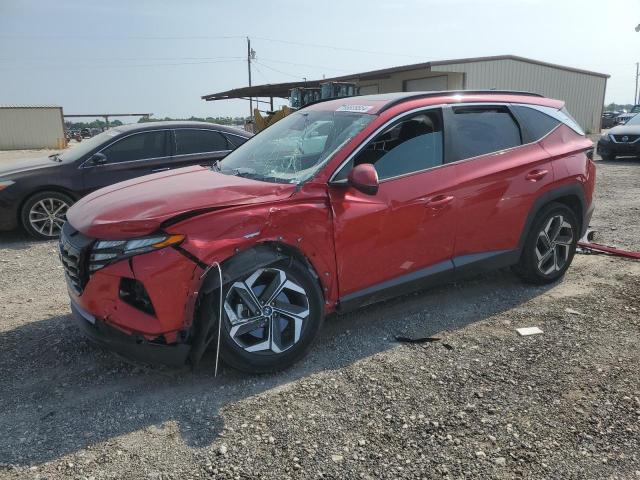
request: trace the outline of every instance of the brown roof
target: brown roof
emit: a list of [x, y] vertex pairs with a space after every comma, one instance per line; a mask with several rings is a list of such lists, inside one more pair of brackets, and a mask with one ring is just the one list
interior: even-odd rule
[[298, 87], [318, 87], [320, 83], [337, 81], [370, 80], [385, 78], [394, 73], [453, 64], [500, 60], [514, 60], [567, 71], [606, 78], [610, 78], [610, 75], [531, 59], [514, 55], [500, 55], [496, 56], [490, 56], [445, 60], [419, 63], [381, 69], [348, 75], [304, 82], [294, 82], [274, 84], [267, 84], [249, 87], [243, 87], [222, 92], [202, 96], [201, 98], [208, 101], [248, 97], [275, 97], [288, 98], [290, 89]]

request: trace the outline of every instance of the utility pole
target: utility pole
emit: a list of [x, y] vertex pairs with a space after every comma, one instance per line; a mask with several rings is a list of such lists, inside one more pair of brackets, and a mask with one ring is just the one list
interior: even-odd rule
[[[638, 62], [636, 62], [636, 77], [635, 81], [634, 100], [634, 104], [636, 105], [640, 103], [640, 95], [638, 91], [638, 79], [640, 75], [640, 66]], [[640, 24], [638, 24], [635, 28], [635, 32], [640, 32]]]
[[635, 81], [634, 100], [634, 105], [640, 104], [640, 100], [638, 98], [638, 80], [640, 76], [640, 63], [636, 61], [636, 77]]
[[[256, 53], [251, 47], [250, 39], [251, 38], [247, 37], [247, 55], [248, 77], [248, 83], [250, 88], [252, 86], [251, 69], [251, 61], [255, 59]], [[250, 108], [250, 117], [253, 117], [253, 101], [251, 96], [249, 96]]]

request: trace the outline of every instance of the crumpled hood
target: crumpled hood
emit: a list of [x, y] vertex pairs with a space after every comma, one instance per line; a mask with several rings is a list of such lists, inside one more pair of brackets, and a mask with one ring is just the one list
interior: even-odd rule
[[609, 134], [620, 135], [640, 135], [640, 125], [619, 125], [612, 128], [608, 131]]
[[121, 239], [150, 234], [157, 230], [163, 222], [177, 216], [191, 212], [207, 211], [219, 208], [267, 202], [286, 198], [292, 194], [296, 185], [263, 182], [214, 172], [207, 168], [199, 166], [193, 166], [145, 176], [119, 183], [100, 189], [85, 197], [72, 206], [67, 213], [67, 219], [73, 227], [89, 237], [104, 239]]
[[4, 160], [0, 161], [0, 178], [2, 178], [28, 171], [38, 169], [59, 167], [61, 164], [52, 160], [47, 157], [39, 157], [37, 158], [22, 158], [10, 160]]

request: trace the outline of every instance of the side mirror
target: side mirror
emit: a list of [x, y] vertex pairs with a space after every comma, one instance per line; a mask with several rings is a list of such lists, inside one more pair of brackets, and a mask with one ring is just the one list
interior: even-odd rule
[[379, 189], [378, 175], [373, 164], [365, 163], [355, 166], [349, 173], [348, 178], [348, 182], [352, 187], [361, 192], [368, 195], [375, 195]]
[[102, 153], [98, 152], [99, 153], [95, 153], [89, 158], [89, 162], [94, 165], [97, 165], [106, 163], [107, 159], [106, 155]]

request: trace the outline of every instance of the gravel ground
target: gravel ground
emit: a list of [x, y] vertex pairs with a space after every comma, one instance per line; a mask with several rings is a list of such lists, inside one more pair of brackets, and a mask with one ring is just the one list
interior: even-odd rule
[[[372, 306], [349, 315], [330, 318], [308, 359], [281, 374], [251, 377], [227, 369], [214, 379], [210, 355], [196, 372], [132, 364], [87, 343], [72, 323], [55, 243], [31, 242], [22, 233], [0, 234], [0, 479], [191, 478], [483, 478], [640, 479], [640, 317], [640, 262], [598, 255], [578, 255], [563, 282], [547, 287], [524, 286], [507, 270]], [[639, 250], [640, 160], [620, 160], [610, 163], [598, 162], [598, 203], [593, 223], [601, 242]], [[440, 336], [440, 343], [398, 344], [395, 335]], [[519, 338], [514, 328], [539, 325], [544, 334]]]

